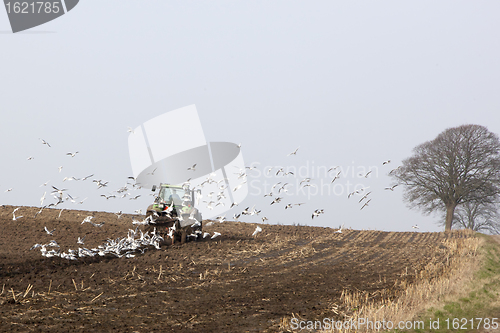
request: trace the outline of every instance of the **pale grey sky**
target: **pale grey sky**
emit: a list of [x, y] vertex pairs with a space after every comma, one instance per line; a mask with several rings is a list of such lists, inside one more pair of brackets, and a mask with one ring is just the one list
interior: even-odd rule
[[[59, 207], [108, 211], [144, 209], [151, 199], [147, 190], [133, 192], [142, 196], [138, 201], [105, 199], [99, 196], [122, 187], [132, 172], [127, 147], [127, 130], [165, 112], [193, 104], [197, 107], [207, 140], [240, 143], [246, 165], [273, 166], [288, 167], [308, 174], [324, 192], [306, 194], [296, 193], [292, 186], [280, 206], [270, 205], [271, 199], [262, 195], [277, 181], [294, 183], [302, 179], [255, 176], [248, 178], [250, 194], [238, 208], [227, 213], [228, 217], [253, 204], [273, 223], [296, 223], [336, 227], [342, 224], [351, 228], [406, 231], [417, 223], [422, 231], [442, 230], [435, 223], [437, 216], [427, 217], [407, 208], [401, 199], [401, 189], [383, 190], [391, 181], [386, 175], [419, 144], [432, 139], [447, 128], [468, 123], [484, 125], [492, 132], [500, 134], [500, 40], [499, 1], [196, 1], [82, 0], [71, 12], [53, 21], [22, 33], [12, 34], [6, 12], [0, 9], [0, 54], [1, 140], [2, 172], [0, 176], [0, 202], [4, 204], [38, 206], [42, 194], [50, 189], [39, 186], [50, 179], [49, 185], [66, 188], [72, 196], [87, 200], [81, 206], [67, 202]], [[347, 183], [370, 187], [371, 204], [360, 211], [359, 197], [347, 199]], [[336, 181], [342, 194], [328, 193], [330, 178], [321, 171], [332, 166], [342, 166], [344, 177]], [[64, 177], [83, 177], [91, 174], [96, 175], [85, 182], [61, 182]], [[98, 190], [91, 179], [109, 181], [109, 187]], [[311, 212], [323, 207], [325, 214], [311, 221]], [[358, 177], [359, 172], [377, 166], [368, 178]], [[284, 205], [290, 202], [307, 204], [285, 210]], [[73, 159], [64, 154], [71, 151], [80, 151]], [[53, 147], [44, 146], [38, 138], [46, 139]], [[261, 217], [249, 217], [242, 220], [257, 222]], [[300, 146], [296, 156], [286, 156]], [[383, 166], [382, 162], [389, 159], [393, 162]], [[46, 203], [54, 201], [47, 195]]]

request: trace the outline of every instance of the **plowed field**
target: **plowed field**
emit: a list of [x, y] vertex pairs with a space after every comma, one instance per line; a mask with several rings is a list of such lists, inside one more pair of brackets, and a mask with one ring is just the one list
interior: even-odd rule
[[[80, 258], [76, 260], [43, 257], [39, 249], [29, 250], [35, 244], [57, 241], [62, 252], [80, 247], [95, 248], [108, 240], [126, 236], [129, 229], [134, 229], [131, 214], [119, 217], [112, 213], [54, 209], [46, 209], [34, 219], [37, 207], [21, 207], [15, 214], [23, 217], [13, 221], [12, 211], [18, 207], [2, 206], [0, 210], [0, 331], [5, 332], [110, 332], [279, 332], [281, 319], [294, 314], [309, 320], [320, 320], [325, 317], [337, 317], [331, 308], [343, 291], [365, 291], [372, 300], [383, 294], [389, 297], [399, 292], [397, 280], [411, 282], [427, 263], [446, 261], [446, 249], [441, 242], [449, 237], [460, 237], [460, 234], [343, 230], [341, 234], [330, 228], [260, 224], [263, 231], [252, 237], [256, 224], [237, 222], [214, 223], [203, 228], [212, 235], [217, 231], [220, 236], [180, 245], [165, 242], [159, 251], [152, 247], [130, 259], [111, 255]], [[88, 216], [94, 216], [93, 222], [106, 224], [99, 228], [81, 221]], [[85, 245], [77, 245], [77, 238], [85, 236]], [[52, 237], [44, 231], [44, 227], [54, 231]]]

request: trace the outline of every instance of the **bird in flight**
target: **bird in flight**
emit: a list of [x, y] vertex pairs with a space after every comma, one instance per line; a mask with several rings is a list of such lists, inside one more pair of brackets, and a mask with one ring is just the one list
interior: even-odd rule
[[297, 152], [300, 147], [300, 146], [297, 148], [292, 152], [287, 155], [287, 156], [296, 155]]
[[32, 160], [35, 158], [31, 156], [30, 156], [26, 159], [28, 160]]
[[419, 229], [418, 225], [415, 225], [411, 227], [414, 229]]
[[48, 146], [49, 147], [51, 147], [49, 143], [44, 140], [40, 138], [38, 139], [41, 140], [42, 144], [44, 144]]
[[191, 167], [187, 168], [187, 170], [190, 170], [195, 171], [196, 165], [198, 164], [195, 164]]
[[365, 203], [360, 209], [361, 211], [364, 207], [368, 206], [369, 202], [373, 199], [370, 199], [366, 202]]
[[343, 223], [342, 225], [339, 229], [334, 232], [336, 233], [342, 233], [342, 232], [344, 225]]
[[20, 218], [24, 216], [17, 216], [16, 218], [15, 212], [21, 208], [19, 207], [17, 208], [12, 212], [13, 216], [13, 221], [15, 221]]
[[388, 161], [384, 161], [383, 164], [383, 165], [387, 164], [391, 162], [391, 160], [386, 160]]
[[95, 175], [93, 174], [90, 175], [85, 177], [84, 176], [81, 180], [83, 181]]
[[319, 215], [324, 213], [324, 210], [322, 209], [316, 209], [312, 214], [312, 219], [314, 219], [314, 217], [318, 217]]
[[238, 185], [233, 189], [233, 193], [234, 192], [241, 188], [245, 183], [242, 183]]
[[256, 236], [258, 233], [262, 231], [262, 228], [258, 226], [257, 226], [255, 230], [252, 235], [252, 236]]
[[371, 193], [373, 193], [371, 191], [367, 193], [357, 202], [362, 203], [360, 202], [367, 198], [367, 196]]
[[130, 127], [129, 126], [127, 131], [133, 134], [134, 134], [134, 130]]
[[279, 203], [283, 198], [281, 197], [277, 197], [269, 204], [271, 205], [275, 203]]
[[149, 175], [154, 175], [154, 174], [157, 169], [156, 167], [152, 172], [146, 174]]
[[78, 237], [77, 243], [80, 244], [84, 245], [85, 236], [82, 238]]
[[44, 192], [44, 193], [40, 200], [41, 206], [43, 206], [43, 202], [44, 202], [46, 196], [46, 192]]
[[57, 229], [54, 228], [53, 230], [49, 231], [45, 225], [44, 229], [47, 234], [52, 236], [54, 231]]
[[73, 153], [69, 152], [65, 155], [67, 155], [73, 157], [77, 156], [75, 155], [79, 153], [79, 151], [77, 151]]
[[389, 190], [393, 191], [394, 189], [394, 188], [398, 186], [398, 184], [396, 184], [391, 187], [386, 187], [385, 190]]
[[311, 181], [311, 178], [306, 178], [302, 180], [301, 180], [299, 184], [299, 186], [303, 184], [302, 183], [306, 182], [307, 183]]

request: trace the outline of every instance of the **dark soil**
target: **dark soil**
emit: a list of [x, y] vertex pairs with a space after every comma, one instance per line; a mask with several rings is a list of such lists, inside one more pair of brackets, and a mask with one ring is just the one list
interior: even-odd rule
[[[282, 319], [297, 316], [311, 320], [336, 317], [331, 305], [338, 303], [342, 290], [367, 292], [375, 300], [383, 290], [390, 295], [397, 295], [396, 281], [402, 281], [402, 271], [409, 281], [430, 261], [443, 260], [439, 245], [444, 238], [456, 236], [439, 233], [392, 232], [345, 230], [340, 234], [329, 228], [259, 224], [264, 230], [252, 238], [256, 224], [237, 222], [214, 223], [202, 229], [212, 235], [216, 231], [222, 233], [218, 238], [172, 245], [167, 240], [158, 251], [153, 246], [131, 258], [119, 258], [113, 255], [80, 258], [74, 261], [56, 257], [44, 258], [39, 249], [29, 250], [35, 244], [56, 240], [63, 251], [80, 247], [94, 248], [110, 239], [126, 236], [128, 229], [135, 229], [131, 222], [141, 216], [124, 215], [120, 218], [112, 213], [70, 210], [46, 209], [34, 219], [37, 207], [21, 207], [15, 214], [24, 216], [13, 222], [12, 211], [17, 207], [1, 206], [0, 211], [0, 331], [5, 332], [210, 332], [272, 332], [287, 331], [286, 327], [280, 326]], [[88, 215], [94, 216], [93, 223], [106, 223], [100, 228], [81, 222]], [[85, 236], [85, 245], [77, 245], [77, 238]], [[55, 232], [50, 237], [44, 230], [45, 226]]]

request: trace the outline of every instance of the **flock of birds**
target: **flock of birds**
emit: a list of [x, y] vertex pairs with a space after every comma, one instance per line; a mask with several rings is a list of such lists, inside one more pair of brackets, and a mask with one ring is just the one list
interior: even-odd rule
[[[280, 181], [272, 185], [270, 193], [264, 194], [264, 197], [271, 197], [270, 205], [278, 205], [284, 200], [284, 194], [294, 185], [288, 182]], [[221, 200], [225, 198], [224, 193], [227, 187], [225, 184], [219, 185], [224, 179], [217, 182], [219, 192], [213, 191], [209, 192], [208, 196], [210, 200], [202, 201], [207, 203], [207, 208], [211, 209], [219, 205], [223, 205]], [[369, 206], [372, 199], [370, 195], [373, 191], [367, 191], [369, 187], [365, 187], [353, 191], [347, 194], [348, 199], [356, 195], [361, 196], [358, 202], [360, 205], [360, 211]], [[242, 179], [241, 183], [234, 187], [233, 192], [237, 191], [247, 182], [248, 172], [256, 167], [248, 166], [235, 173], [238, 179]], [[284, 177], [291, 176], [296, 177], [293, 171], [287, 171], [281, 167], [279, 168], [271, 167], [266, 170], [268, 175], [271, 175]], [[234, 213], [233, 218], [237, 222], [242, 215], [252, 216], [261, 214], [262, 210], [256, 210], [255, 205], [251, 208], [247, 207], [240, 212]], [[336, 172], [330, 182], [332, 184], [341, 177], [342, 171], [338, 165], [327, 170], [326, 175]], [[307, 177], [298, 182], [299, 190], [309, 187], [315, 187], [316, 185], [312, 183], [312, 178]], [[205, 184], [210, 184], [215, 183], [212, 173], [197, 187], [203, 188]], [[314, 219], [325, 213], [324, 209], [320, 208], [314, 210], [311, 214], [311, 219]], [[300, 206], [306, 204], [303, 202], [293, 203], [288, 203], [284, 204], [284, 209], [291, 209], [296, 206]], [[216, 217], [216, 220], [222, 223], [226, 220], [225, 215]], [[372, 169], [367, 172], [358, 176], [368, 178], [372, 172]], [[299, 147], [286, 156], [293, 156], [298, 154]], [[394, 191], [398, 184], [389, 187], [385, 187], [385, 190]], [[390, 160], [382, 161], [382, 165], [386, 165], [392, 162]], [[269, 219], [265, 216], [261, 218], [263, 223]], [[230, 208], [236, 207], [240, 203], [233, 203]], [[396, 171], [399, 167], [388, 172], [391, 174]], [[196, 164], [191, 167], [187, 170], [194, 170]], [[212, 198], [216, 195], [216, 199]], [[343, 229], [339, 228], [340, 232]]]
[[[150, 246], [154, 246], [156, 249], [160, 249], [160, 243], [164, 239], [156, 233], [156, 229], [153, 231], [144, 233], [137, 227], [135, 230], [129, 229], [127, 236], [115, 239], [109, 239], [105, 244], [89, 249], [84, 247], [80, 247], [76, 250], [68, 249], [67, 252], [61, 252], [59, 244], [53, 240], [46, 244], [36, 244], [32, 246], [30, 250], [39, 248], [43, 257], [58, 257], [70, 260], [76, 260], [83, 257], [105, 256], [109, 254], [119, 257], [132, 258], [138, 251], [142, 253]], [[97, 225], [91, 222], [92, 216], [88, 216], [82, 223], [90, 223], [100, 228], [104, 223]], [[84, 238], [79, 237], [77, 243], [84, 246]], [[55, 229], [50, 231], [45, 227], [46, 233], [52, 236]]]
[[[165, 240], [156, 231], [155, 227], [153, 231], [145, 232], [139, 229], [139, 225], [154, 224], [154, 219], [148, 217], [142, 221], [133, 220], [133, 224], [137, 225], [135, 230], [129, 229], [126, 237], [120, 237], [116, 239], [108, 239], [106, 243], [90, 249], [79, 246], [77, 250], [69, 249], [65, 252], [61, 252], [60, 246], [55, 240], [51, 240], [49, 243], [43, 244], [38, 243], [32, 246], [29, 250], [40, 249], [42, 256], [47, 257], [58, 257], [70, 260], [76, 260], [83, 257], [105, 256], [109, 254], [121, 258], [133, 258], [139, 251], [142, 255], [148, 248], [152, 246], [157, 249], [160, 249], [160, 244]], [[198, 230], [187, 236], [198, 238], [200, 237], [214, 239], [222, 234], [214, 231], [213, 235]], [[92, 223], [93, 216], [87, 216], [80, 224], [88, 223], [96, 227], [101, 227], [106, 223]], [[50, 230], [46, 227], [43, 228], [46, 234], [52, 236], [54, 235], [55, 229]], [[173, 239], [173, 234], [175, 230], [175, 226], [168, 229], [168, 236]], [[78, 237], [77, 244], [84, 245], [85, 238]]]
[[[117, 256], [134, 257], [134, 251], [151, 245], [159, 249], [159, 242], [164, 240], [156, 232], [148, 233], [130, 229], [128, 235], [120, 239], [110, 240], [105, 244], [93, 249], [88, 249], [79, 247], [78, 250], [68, 250], [68, 253], [60, 252], [58, 244], [54, 241], [46, 244], [35, 244], [31, 249], [40, 248], [42, 255], [49, 257], [56, 256], [73, 260], [79, 257], [112, 254]], [[34, 219], [46, 208], [55, 207], [67, 201], [77, 204], [82, 204], [87, 198], [77, 201], [75, 197], [69, 194], [67, 189], [52, 186], [51, 194], [56, 202], [44, 205], [47, 193], [46, 191], [40, 199], [40, 210], [35, 214]], [[216, 182], [212, 179], [215, 174], [211, 174], [197, 187], [202, 189], [205, 184], [216, 184], [219, 191], [212, 191], [207, 194], [206, 207], [210, 209], [223, 204], [222, 199], [226, 199], [225, 192], [228, 186], [225, 182], [221, 184], [225, 179]], [[99, 195], [107, 200], [112, 199], [129, 197], [129, 200], [137, 200], [142, 195], [133, 195], [128, 191], [132, 189], [141, 189], [141, 185], [136, 182], [134, 177], [127, 177], [135, 183], [128, 182], [118, 189], [107, 194]], [[271, 198], [270, 205], [278, 205], [282, 203], [285, 194], [293, 186], [290, 182], [279, 181], [272, 186], [270, 192], [263, 196]], [[361, 211], [369, 206], [372, 199], [370, 195], [373, 191], [367, 191], [369, 187], [365, 187], [348, 193], [347, 198], [358, 196]], [[242, 182], [231, 190], [238, 191], [247, 181], [248, 172], [256, 168], [250, 166], [240, 170], [236, 173]], [[233, 215], [233, 219], [237, 221], [243, 215], [258, 215], [263, 211], [256, 209], [254, 204], [253, 208], [247, 207], [240, 212]], [[267, 168], [267, 175], [273, 172], [274, 176], [281, 177], [295, 176], [293, 172], [280, 168]], [[327, 170], [328, 175], [335, 172], [330, 181], [331, 185], [341, 177], [342, 172], [337, 165]], [[300, 189], [316, 186], [311, 178], [305, 178], [298, 182]], [[63, 182], [70, 181], [84, 181], [91, 178], [95, 175], [93, 174], [81, 178], [73, 177], [64, 177]], [[101, 179], [93, 179], [92, 182], [96, 184], [97, 189], [106, 188], [109, 183]], [[311, 212], [311, 219], [317, 218], [325, 213], [324, 209], [318, 208]], [[288, 203], [282, 205], [286, 210], [306, 204], [305, 202]], [[97, 224], [92, 222], [92, 217], [88, 216], [82, 223], [89, 223], [96, 227], [102, 227], [104, 222]], [[148, 219], [141, 221], [134, 220], [132, 224], [154, 224], [154, 220]], [[20, 215], [16, 216], [17, 208], [12, 212], [14, 221], [24, 217]], [[257, 236], [263, 229], [258, 225], [252, 235]], [[216, 221], [223, 223], [226, 219], [225, 215], [216, 217]], [[76, 157], [79, 151], [65, 153], [71, 158]], [[286, 156], [294, 156], [298, 154], [299, 147]], [[52, 147], [46, 140], [39, 139], [46, 147]], [[48, 230], [45, 226], [45, 232], [52, 236], [55, 230]], [[371, 170], [360, 176], [368, 178], [372, 172]], [[393, 192], [397, 185], [384, 188]], [[195, 172], [197, 163], [187, 169]], [[335, 231], [342, 234], [343, 224]], [[79, 238], [77, 243], [83, 246], [84, 240]], [[261, 217], [262, 222], [268, 221], [267, 216]], [[390, 164], [391, 160], [385, 160], [382, 165]], [[169, 230], [168, 236], [172, 236], [175, 230]], [[39, 186], [47, 187], [50, 180]], [[116, 214], [119, 219], [123, 215], [121, 211]], [[211, 238], [215, 238], [221, 235], [216, 232]], [[236, 207], [240, 203], [233, 203], [230, 208]], [[142, 210], [135, 210], [137, 214], [142, 214]], [[203, 238], [210, 236], [208, 233], [204, 233]], [[412, 229], [418, 229], [418, 225], [413, 225]], [[60, 173], [64, 167], [60, 166], [58, 169]], [[196, 233], [188, 236], [199, 237]], [[10, 188], [4, 192], [9, 192], [14, 189]], [[155, 169], [149, 174], [154, 175]], [[59, 212], [59, 218], [64, 209]], [[398, 167], [388, 174], [392, 174]], [[34, 159], [31, 155], [28, 160]], [[190, 179], [185, 183], [189, 184]]]

